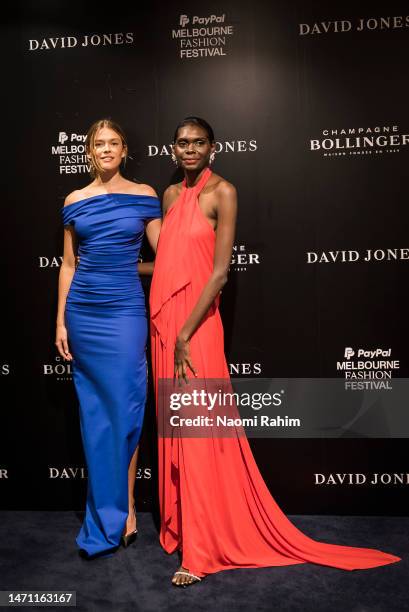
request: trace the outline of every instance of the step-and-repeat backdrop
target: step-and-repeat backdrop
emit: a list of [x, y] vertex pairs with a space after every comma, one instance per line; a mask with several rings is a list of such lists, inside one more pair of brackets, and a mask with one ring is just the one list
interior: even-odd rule
[[[380, 381], [392, 391], [394, 380], [408, 376], [408, 264], [409, 260], [407, 179], [409, 141], [407, 59], [409, 20], [406, 2], [380, 3], [239, 1], [193, 2], [122, 3], [108, 13], [99, 4], [59, 2], [30, 3], [2, 27], [0, 43], [5, 61], [4, 94], [11, 102], [2, 122], [5, 185], [2, 194], [2, 273], [3, 285], [0, 367], [2, 402], [0, 461], [1, 508], [82, 509], [87, 479], [80, 437], [78, 407], [69, 366], [56, 355], [54, 340], [58, 274], [61, 261], [63, 232], [60, 211], [66, 194], [89, 183], [84, 145], [85, 132], [94, 120], [108, 116], [121, 124], [129, 138], [130, 154], [125, 176], [154, 186], [160, 194], [176, 177], [169, 153], [175, 125], [188, 114], [204, 117], [214, 128], [218, 144], [214, 170], [238, 187], [239, 218], [229, 280], [221, 299], [230, 374], [250, 378], [340, 378], [367, 386]], [[402, 437], [372, 437], [362, 427], [332, 438], [298, 439], [285, 437], [250, 440], [257, 462], [274, 496], [288, 513], [403, 514], [409, 479], [408, 442]], [[136, 484], [139, 510], [155, 508], [157, 475], [153, 394], [148, 402]], [[348, 389], [351, 405], [359, 411], [363, 385], [351, 384]]]

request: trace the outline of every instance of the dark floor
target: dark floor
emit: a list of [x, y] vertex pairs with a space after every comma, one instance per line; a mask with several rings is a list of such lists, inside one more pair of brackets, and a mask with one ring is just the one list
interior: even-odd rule
[[350, 572], [309, 564], [274, 568], [225, 571], [208, 577], [202, 582], [187, 589], [177, 589], [170, 584], [170, 577], [178, 562], [177, 556], [167, 556], [160, 547], [152, 516], [147, 513], [139, 514], [140, 536], [137, 543], [128, 549], [121, 548], [115, 555], [109, 558], [86, 561], [79, 557], [74, 540], [80, 525], [81, 516], [74, 512], [42, 512], [2, 511], [0, 515], [0, 590], [75, 590], [77, 594], [77, 610], [89, 612], [142, 612], [206, 610], [210, 612], [265, 611], [391, 612], [409, 610], [409, 518], [296, 516], [291, 520], [307, 534], [317, 539], [334, 543], [378, 548], [402, 557], [404, 561], [376, 569]]

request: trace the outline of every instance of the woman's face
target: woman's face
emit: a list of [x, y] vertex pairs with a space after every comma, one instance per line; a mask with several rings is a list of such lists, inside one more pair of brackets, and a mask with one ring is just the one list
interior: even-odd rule
[[105, 171], [110, 171], [114, 170], [120, 166], [122, 160], [126, 154], [126, 150], [122, 142], [121, 136], [110, 128], [104, 127], [99, 129], [95, 135], [94, 144], [94, 150], [95, 156], [101, 168]]
[[210, 142], [206, 130], [199, 126], [193, 125], [186, 125], [178, 130], [177, 138], [173, 146], [173, 150], [177, 160], [178, 164], [183, 170], [198, 171], [209, 165], [209, 159], [211, 154], [215, 148], [215, 144]]

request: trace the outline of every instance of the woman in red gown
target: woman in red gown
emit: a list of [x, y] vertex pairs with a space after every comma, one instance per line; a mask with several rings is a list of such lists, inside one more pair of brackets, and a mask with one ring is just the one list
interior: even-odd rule
[[[245, 436], [221, 437], [210, 435], [206, 437], [184, 437], [179, 434], [159, 437], [159, 492], [161, 519], [160, 542], [166, 552], [181, 551], [181, 566], [172, 578], [173, 585], [184, 587], [197, 582], [206, 575], [227, 569], [289, 565], [310, 562], [349, 570], [370, 568], [396, 562], [400, 558], [376, 550], [335, 545], [317, 542], [300, 532], [281, 511], [271, 495], [258, 469]], [[215, 153], [215, 141], [212, 129], [205, 121], [196, 117], [188, 117], [177, 127], [173, 147], [173, 157], [185, 175], [184, 182], [169, 186], [164, 195], [164, 217], [156, 258], [150, 297], [153, 370], [156, 394], [160, 379], [186, 379], [193, 375], [203, 379], [228, 379], [229, 375], [224, 353], [223, 328], [218, 308], [220, 291], [226, 282], [234, 240], [237, 200], [235, 187], [209, 169]]]

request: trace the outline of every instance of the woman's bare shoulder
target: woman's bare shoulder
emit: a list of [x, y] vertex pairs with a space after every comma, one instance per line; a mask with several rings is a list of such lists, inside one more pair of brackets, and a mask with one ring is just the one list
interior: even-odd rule
[[172, 184], [168, 186], [164, 193], [163, 198], [163, 212], [166, 213], [167, 211], [173, 204], [180, 194], [182, 187], [182, 183]]
[[214, 174], [212, 177], [214, 181], [214, 189], [221, 197], [226, 198], [231, 198], [237, 196], [237, 190], [233, 184], [222, 177]]
[[180, 182], [181, 183], [172, 184], [167, 187], [164, 193], [164, 197], [170, 198], [171, 197], [177, 196], [180, 192], [182, 187], [182, 183]]
[[83, 199], [86, 199], [89, 195], [89, 186], [87, 186], [81, 189], [72, 191], [71, 193], [67, 195], [64, 202], [64, 206], [66, 206], [74, 203]]
[[136, 183], [131, 181], [128, 181], [129, 194], [130, 193], [134, 195], [144, 195], [148, 196], [157, 197], [157, 194], [154, 188], [147, 184], [140, 183]]

